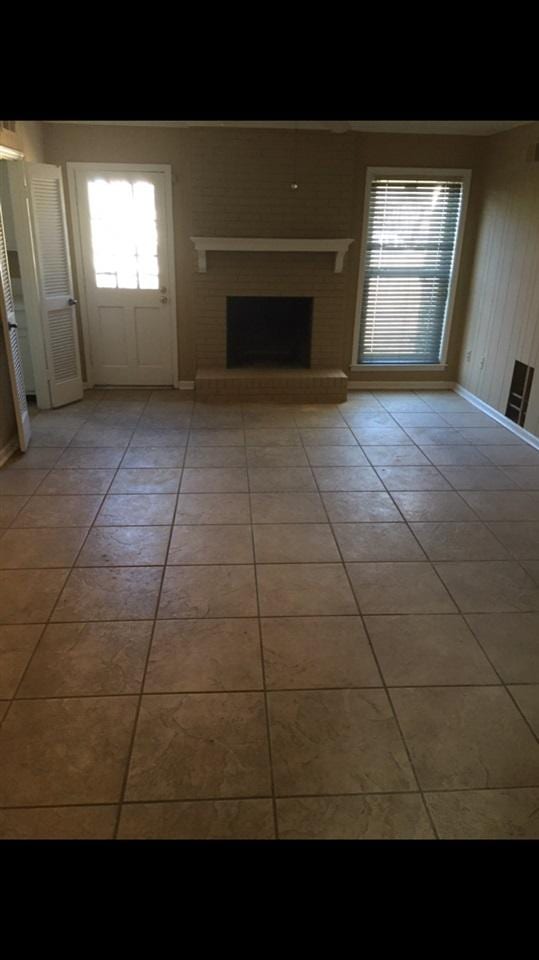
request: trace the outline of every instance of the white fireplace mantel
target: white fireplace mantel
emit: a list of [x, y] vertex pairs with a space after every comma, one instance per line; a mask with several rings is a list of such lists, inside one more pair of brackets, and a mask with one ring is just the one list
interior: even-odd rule
[[335, 260], [334, 273], [342, 273], [344, 257], [354, 239], [329, 238], [304, 239], [296, 238], [249, 238], [227, 237], [190, 237], [198, 254], [198, 272], [207, 272], [206, 251], [240, 251], [261, 252], [266, 251], [279, 252], [328, 252], [335, 253]]

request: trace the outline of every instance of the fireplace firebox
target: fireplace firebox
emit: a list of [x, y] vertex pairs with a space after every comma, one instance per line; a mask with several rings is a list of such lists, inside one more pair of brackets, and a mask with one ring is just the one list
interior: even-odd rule
[[306, 297], [227, 297], [227, 367], [257, 366], [272, 367], [292, 367], [311, 368], [311, 338], [313, 299]]

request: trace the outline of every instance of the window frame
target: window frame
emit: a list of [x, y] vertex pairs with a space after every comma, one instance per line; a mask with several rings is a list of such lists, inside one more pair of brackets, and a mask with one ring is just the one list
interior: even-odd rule
[[[360, 252], [360, 265], [357, 284], [351, 371], [380, 370], [403, 370], [443, 370], [447, 368], [447, 354], [453, 315], [456, 291], [458, 283], [472, 171], [468, 169], [453, 168], [367, 167], [366, 171], [362, 228]], [[366, 248], [368, 235], [369, 207], [372, 181], [379, 177], [388, 177], [418, 179], [438, 179], [462, 181], [462, 200], [460, 217], [457, 232], [453, 268], [449, 290], [446, 314], [442, 335], [439, 362], [430, 364], [420, 363], [362, 363], [358, 362], [364, 280], [366, 265]]]

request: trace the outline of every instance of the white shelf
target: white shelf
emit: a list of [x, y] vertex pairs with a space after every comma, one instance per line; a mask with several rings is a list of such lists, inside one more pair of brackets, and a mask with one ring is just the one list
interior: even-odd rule
[[198, 254], [198, 272], [206, 272], [207, 268], [206, 251], [276, 252], [305, 252], [324, 253], [329, 252], [335, 254], [334, 273], [342, 273], [344, 257], [354, 239], [328, 238], [305, 239], [297, 238], [248, 238], [226, 237], [190, 237]]

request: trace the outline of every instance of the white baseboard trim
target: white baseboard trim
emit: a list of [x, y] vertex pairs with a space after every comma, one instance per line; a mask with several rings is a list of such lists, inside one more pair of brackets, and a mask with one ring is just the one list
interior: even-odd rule
[[18, 436], [13, 436], [0, 450], [0, 467], [4, 465], [9, 459], [15, 451], [16, 452], [19, 448]]
[[428, 390], [450, 390], [455, 388], [454, 381], [377, 381], [357, 380], [349, 379], [347, 384], [348, 390], [415, 390], [419, 390], [423, 389]]
[[180, 390], [194, 390], [195, 386], [194, 380], [178, 380], [178, 386]]
[[457, 383], [454, 387], [455, 392], [463, 397], [480, 410], [511, 431], [526, 443], [539, 450], [539, 438], [518, 425], [459, 384]]

